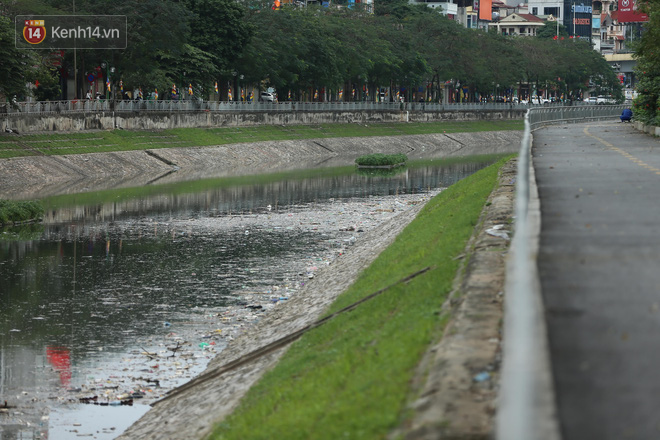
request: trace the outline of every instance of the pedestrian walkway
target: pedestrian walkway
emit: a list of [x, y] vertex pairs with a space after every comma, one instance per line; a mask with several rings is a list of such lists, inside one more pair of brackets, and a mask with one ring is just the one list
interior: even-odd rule
[[631, 125], [613, 121], [556, 126], [535, 131], [532, 152], [541, 207], [541, 230], [538, 266], [548, 328], [550, 352], [562, 440], [660, 439], [660, 142], [651, 136], [637, 132]]

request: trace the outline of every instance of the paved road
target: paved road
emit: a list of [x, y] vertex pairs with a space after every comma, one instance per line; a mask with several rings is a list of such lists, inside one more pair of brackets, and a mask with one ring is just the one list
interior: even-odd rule
[[532, 152], [541, 203], [541, 233], [538, 263], [543, 298], [545, 303], [552, 365], [560, 424], [563, 440], [660, 439], [660, 141], [635, 131], [630, 124], [611, 122], [596, 122], [540, 129], [535, 132]]

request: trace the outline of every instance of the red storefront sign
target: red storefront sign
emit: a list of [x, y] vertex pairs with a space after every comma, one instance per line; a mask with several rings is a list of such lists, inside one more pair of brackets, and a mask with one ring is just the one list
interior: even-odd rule
[[648, 15], [637, 10], [637, 0], [618, 0], [618, 20], [620, 23], [635, 22], [645, 22], [649, 20]]

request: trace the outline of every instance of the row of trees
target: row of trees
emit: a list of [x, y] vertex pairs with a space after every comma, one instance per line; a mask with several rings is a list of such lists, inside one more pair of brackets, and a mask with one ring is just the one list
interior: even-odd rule
[[[311, 98], [317, 90], [345, 90], [343, 99], [365, 99], [366, 93], [359, 93], [353, 98], [352, 90], [367, 91], [370, 99], [375, 99], [381, 86], [403, 91], [409, 95], [422, 87], [426, 96], [437, 100], [446, 84], [468, 91], [461, 99], [471, 100], [527, 85], [524, 90], [553, 90], [553, 96], [579, 96], [587, 88], [595, 88], [597, 93], [621, 95], [619, 83], [614, 73], [602, 57], [585, 42], [566, 38], [553, 39], [557, 27], [549, 25], [544, 37], [514, 37], [467, 29], [424, 5], [409, 5], [406, 0], [378, 0], [374, 15], [356, 9], [283, 6], [275, 11], [270, 1], [254, 0], [239, 3], [234, 0], [133, 0], [119, 2], [107, 0], [0, 0], [0, 60], [0, 92], [6, 96], [25, 95], [25, 83], [39, 81], [38, 98], [58, 99], [59, 77], [78, 78], [77, 96], [83, 94], [85, 77], [102, 65], [113, 66], [114, 72], [102, 71], [116, 86], [120, 79], [126, 89], [160, 90], [160, 98], [168, 98], [173, 83], [185, 91], [191, 83], [197, 96], [212, 97], [218, 83], [218, 99], [227, 99], [228, 88], [233, 87], [235, 100], [239, 86], [253, 85], [260, 89], [273, 86], [282, 97], [292, 92], [292, 99]], [[18, 50], [14, 48], [13, 17], [19, 14], [73, 14], [77, 14], [124, 15], [128, 16], [128, 47], [124, 50], [78, 50], [75, 62], [73, 50], [64, 51], [62, 62], [54, 67], [47, 62], [51, 54], [42, 50]]]
[[660, 125], [660, 0], [649, 0], [639, 3], [641, 10], [649, 15], [649, 21], [645, 26], [645, 30], [639, 42], [635, 47], [636, 56], [638, 60], [636, 67], [638, 97], [633, 101], [634, 114], [636, 119], [652, 125]]

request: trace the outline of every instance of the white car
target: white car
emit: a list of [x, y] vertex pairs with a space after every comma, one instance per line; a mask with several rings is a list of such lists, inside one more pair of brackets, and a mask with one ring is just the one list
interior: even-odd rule
[[598, 98], [596, 97], [589, 97], [585, 100], [585, 104], [586, 103], [591, 105], [598, 104]]
[[274, 93], [266, 92], [261, 92], [260, 97], [260, 101], [271, 102], [277, 102], [277, 98], [275, 94]]
[[544, 104], [548, 104], [550, 103], [550, 99], [537, 96], [532, 96], [531, 99], [531, 103], [533, 104], [537, 104], [541, 105]]
[[615, 104], [616, 102], [611, 96], [607, 96], [601, 95], [597, 97], [597, 104], [603, 105], [606, 104]]

